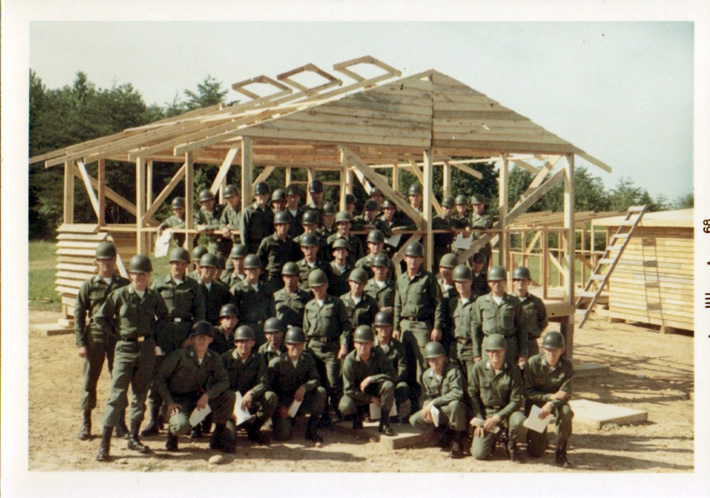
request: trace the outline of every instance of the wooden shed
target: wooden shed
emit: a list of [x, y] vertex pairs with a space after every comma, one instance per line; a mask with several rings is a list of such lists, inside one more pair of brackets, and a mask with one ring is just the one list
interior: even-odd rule
[[[611, 320], [623, 320], [658, 325], [664, 332], [673, 329], [694, 330], [694, 253], [693, 208], [645, 214], [630, 240], [609, 281], [609, 311]], [[611, 233], [615, 232], [623, 218], [619, 216], [594, 220], [594, 226], [605, 228]]]

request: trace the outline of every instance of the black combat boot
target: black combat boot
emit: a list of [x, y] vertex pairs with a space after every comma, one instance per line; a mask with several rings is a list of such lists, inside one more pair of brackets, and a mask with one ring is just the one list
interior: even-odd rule
[[510, 461], [516, 463], [520, 463], [522, 460], [522, 456], [520, 451], [517, 446], [517, 443], [513, 442], [509, 442], [508, 445], [508, 452], [510, 457]]
[[381, 434], [382, 433], [387, 436], [394, 436], [395, 432], [390, 425], [389, 420], [389, 414], [382, 414], [379, 425], [378, 430]]
[[269, 445], [270, 443], [269, 438], [260, 430], [264, 422], [255, 420], [249, 427], [247, 431], [247, 436], [249, 440], [254, 442], [260, 445]]
[[318, 428], [319, 424], [318, 421], [318, 417], [311, 415], [308, 422], [305, 434], [305, 439], [312, 441], [315, 443], [322, 443], [323, 441], [322, 437], [318, 433]]
[[190, 440], [197, 440], [201, 438], [202, 437], [202, 433], [201, 424], [195, 425], [192, 429], [190, 436]]
[[178, 452], [178, 436], [172, 434], [170, 430], [168, 429], [166, 442], [165, 445], [166, 450], [174, 452]]
[[121, 438], [128, 439], [130, 434], [127, 426], [125, 420], [125, 410], [122, 410], [120, 416], [119, 423], [115, 429], [115, 433], [116, 437]]
[[212, 415], [210, 412], [205, 419], [202, 421], [201, 426], [201, 430], [203, 434], [210, 434], [212, 429]]
[[360, 408], [358, 407], [353, 415], [353, 419], [352, 428], [354, 430], [359, 430], [363, 428], [362, 416]]
[[555, 462], [557, 466], [568, 468], [573, 467], [572, 463], [567, 459], [567, 440], [562, 440], [558, 441], [555, 458]]
[[83, 410], [83, 420], [82, 425], [78, 434], [78, 439], [82, 440], [86, 440], [90, 439], [91, 429], [91, 410]]
[[156, 435], [159, 433], [160, 425], [160, 414], [159, 416], [160, 407], [152, 406], [151, 409], [151, 417], [150, 421], [148, 425], [145, 429], [141, 431], [141, 436], [144, 437]]
[[461, 440], [462, 440], [463, 431], [454, 431], [452, 437], [452, 445], [451, 449], [449, 453], [449, 457], [453, 459], [459, 459], [464, 457]]
[[212, 434], [210, 440], [210, 448], [221, 451], [225, 453], [235, 453], [235, 446], [230, 442], [229, 432], [224, 423], [220, 424], [215, 424], [215, 429]]
[[461, 449], [464, 456], [472, 456], [471, 451], [472, 444], [473, 440], [472, 427], [468, 426], [467, 430], [462, 433], [461, 440]]
[[132, 421], [131, 424], [131, 428], [129, 438], [127, 444], [127, 449], [132, 450], [138, 451], [139, 453], [146, 454], [151, 453], [150, 448], [143, 444], [139, 439], [139, 431], [140, 423]]
[[111, 439], [113, 432], [113, 427], [104, 426], [99, 449], [98, 454], [97, 452], [96, 460], [101, 462], [108, 461], [110, 452], [110, 445]]

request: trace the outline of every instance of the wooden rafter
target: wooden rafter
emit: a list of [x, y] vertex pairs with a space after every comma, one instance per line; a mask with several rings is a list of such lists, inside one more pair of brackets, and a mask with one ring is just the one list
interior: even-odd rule
[[178, 170], [156, 198], [151, 203], [143, 216], [142, 220], [144, 224], [147, 219], [151, 218], [158, 208], [162, 205], [165, 200], [183, 178], [186, 172], [186, 164], [183, 164]]
[[98, 220], [100, 216], [99, 202], [95, 191], [90, 181], [88, 172], [85, 165], [82, 161], [78, 161], [77, 166], [81, 175], [83, 181], [92, 206]]

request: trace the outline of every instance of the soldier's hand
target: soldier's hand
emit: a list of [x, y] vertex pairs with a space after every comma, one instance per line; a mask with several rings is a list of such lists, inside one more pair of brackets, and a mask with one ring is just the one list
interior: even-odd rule
[[252, 392], [250, 391], [242, 398], [242, 402], [241, 406], [242, 410], [246, 410], [250, 408], [251, 408], [252, 403], [254, 396]]
[[87, 348], [84, 346], [80, 346], [77, 351], [78, 355], [82, 358], [86, 358], [87, 356]]
[[483, 437], [485, 433], [483, 428], [481, 427], [476, 427], [473, 433], [474, 437]]
[[231, 233], [229, 228], [230, 227], [226, 226], [222, 229], [222, 236], [226, 238], [230, 238], [231, 237]]
[[338, 358], [339, 360], [345, 358], [346, 355], [347, 357], [348, 350], [346, 345], [341, 345], [337, 356], [337, 360]]
[[425, 423], [432, 424], [433, 422], [431, 414], [429, 410], [428, 409], [424, 409], [423, 411], [422, 409], [422, 418]]
[[523, 356], [519, 356], [517, 362], [519, 367], [522, 368], [527, 364], [527, 358]]
[[569, 394], [561, 390], [552, 395], [553, 398], [556, 399], [563, 401], [569, 399]]
[[201, 410], [202, 409], [203, 409], [207, 406], [209, 399], [208, 393], [204, 393], [198, 400], [196, 404], [196, 408]]
[[294, 394], [294, 399], [297, 401], [302, 402], [304, 398], [305, 394], [306, 391], [304, 386], [302, 384], [296, 391]]
[[481, 359], [481, 357], [480, 356], [476, 356], [475, 358], [474, 356], [474, 364], [480, 361]]
[[393, 338], [397, 340], [400, 340], [401, 332], [400, 330], [394, 330], [393, 333]]
[[441, 329], [436, 328], [431, 331], [430, 338], [431, 336], [431, 341], [440, 341], [442, 337], [442, 333]]
[[171, 417], [178, 413], [182, 408], [181, 404], [176, 403], [172, 402], [170, 403], [169, 403], [167, 408], [168, 412], [168, 415]]
[[541, 409], [539, 414], [539, 418], [542, 419], [546, 418], [551, 412], [554, 407], [551, 402], [546, 402]]
[[207, 230], [207, 225], [203, 225], [205, 224], [201, 225], [197, 225], [199, 226], [197, 228], [198, 232], [202, 232]]
[[491, 432], [494, 428], [500, 421], [500, 417], [497, 416], [499, 415], [493, 415], [493, 416], [486, 419], [484, 423], [483, 429], [486, 431]]
[[364, 392], [366, 388], [370, 385], [372, 381], [372, 377], [370, 376], [369, 376], [364, 379], [363, 380], [360, 385], [360, 390]]

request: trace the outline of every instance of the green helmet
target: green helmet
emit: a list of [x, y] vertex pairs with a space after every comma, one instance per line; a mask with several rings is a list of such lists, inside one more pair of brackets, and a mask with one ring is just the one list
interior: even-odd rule
[[371, 327], [367, 325], [359, 325], [356, 329], [353, 335], [353, 342], [374, 342], [374, 333]]
[[219, 318], [230, 316], [238, 317], [239, 316], [237, 306], [231, 303], [228, 303], [223, 305], [220, 309], [219, 316]]
[[237, 259], [244, 258], [247, 256], [248, 252], [247, 247], [241, 244], [234, 244], [230, 253], [230, 259]]
[[322, 181], [318, 180], [312, 180], [310, 183], [308, 188], [310, 193], [318, 193], [323, 192], [323, 185]]
[[444, 197], [441, 203], [442, 206], [445, 207], [452, 208], [455, 204], [454, 197], [449, 195]]
[[114, 244], [110, 242], [105, 241], [98, 244], [96, 248], [95, 257], [97, 259], [108, 259], [115, 258], [117, 254], [116, 248], [115, 248]]
[[258, 255], [250, 254], [245, 257], [244, 263], [244, 269], [262, 268], [262, 262]]
[[272, 317], [267, 319], [264, 323], [263, 329], [264, 333], [269, 333], [284, 332], [285, 328], [281, 320], [275, 317]]
[[368, 275], [366, 271], [362, 268], [354, 268], [350, 273], [348, 279], [349, 281], [353, 281], [358, 283], [363, 284], [367, 283], [368, 279]]
[[271, 198], [271, 202], [278, 201], [285, 201], [285, 192], [284, 190], [279, 188], [279, 189], [274, 190], [274, 191]]
[[326, 215], [335, 215], [337, 210], [336, 209], [336, 205], [331, 202], [327, 202], [323, 204], [323, 214]]
[[345, 196], [345, 204], [356, 204], [356, 197], [352, 194], [351, 193], [347, 193]]
[[479, 252], [475, 254], [474, 255], [472, 259], [474, 263], [482, 264], [486, 262], [486, 256], [482, 253], [484, 252]]
[[364, 207], [364, 211], [377, 211], [378, 207], [377, 202], [373, 199], [369, 199], [365, 202]]
[[380, 311], [376, 314], [373, 322], [375, 326], [393, 326], [394, 321], [393, 319], [393, 315], [391, 311]]
[[481, 194], [475, 194], [472, 196], [471, 203], [472, 204], [483, 204], [485, 203], [485, 199], [483, 195]]
[[422, 257], [424, 256], [424, 248], [422, 244], [418, 242], [410, 242], [406, 247], [405, 252], [405, 256]]
[[206, 321], [197, 321], [193, 326], [190, 333], [190, 337], [201, 335], [206, 335], [210, 337], [214, 337], [214, 333], [212, 325]]
[[267, 195], [271, 193], [271, 189], [268, 183], [264, 182], [260, 182], [255, 185], [254, 192], [257, 195]]
[[291, 195], [296, 196], [301, 196], [302, 194], [300, 188], [295, 184], [289, 184], [286, 188], [286, 194], [287, 196]]
[[379, 188], [375, 187], [374, 186], [370, 192], [370, 196], [371, 198], [375, 196], [385, 197], [384, 196], [382, 192]]
[[446, 355], [445, 350], [443, 346], [440, 342], [433, 341], [426, 344], [424, 352], [424, 359], [431, 359]]
[[190, 255], [187, 250], [181, 247], [176, 247], [171, 249], [169, 255], [169, 262], [171, 263], [175, 261], [179, 261], [187, 263], [190, 263]]
[[468, 200], [466, 196], [464, 195], [457, 195], [455, 199], [455, 204], [458, 205], [466, 205], [468, 204]]
[[507, 350], [507, 345], [505, 339], [502, 335], [498, 334], [492, 334], [485, 337], [483, 343], [483, 347], [485, 351], [492, 350]]
[[182, 197], [175, 197], [172, 201], [171, 205], [172, 209], [184, 209], [185, 207], [185, 199]]
[[136, 254], [130, 259], [129, 265], [128, 272], [137, 273], [148, 273], [153, 271], [151, 260], [147, 256], [140, 254]]
[[301, 221], [302, 225], [313, 224], [319, 224], [319, 216], [317, 211], [311, 209], [304, 212]]
[[561, 349], [565, 347], [565, 342], [563, 334], [558, 331], [554, 330], [549, 330], [545, 335], [542, 342], [542, 348], [547, 349]]
[[374, 229], [369, 232], [367, 237], [366, 242], [370, 243], [384, 243], [385, 238], [383, 232], [378, 229]]
[[350, 245], [348, 241], [346, 239], [342, 238], [338, 238], [333, 241], [332, 246], [331, 245], [332, 250], [340, 248], [344, 248], [350, 251]]
[[308, 283], [310, 288], [326, 284], [328, 281], [326, 273], [320, 269], [313, 269], [308, 276]]
[[318, 246], [318, 239], [316, 234], [310, 233], [305, 233], [301, 238], [300, 243], [300, 247]]
[[198, 199], [200, 203], [209, 201], [215, 199], [214, 193], [209, 189], [205, 189], [201, 191], [199, 195], [199, 199]]
[[204, 254], [200, 259], [200, 267], [214, 267], [219, 268], [219, 261], [218, 257], [214, 254], [208, 252], [208, 253]]
[[396, 209], [396, 205], [391, 200], [387, 199], [383, 200], [381, 205], [382, 209], [388, 208], [392, 208]]
[[281, 270], [281, 274], [284, 275], [298, 275], [301, 273], [297, 264], [293, 262], [288, 262], [286, 263], [285, 263]]
[[472, 280], [472, 272], [471, 268], [465, 265], [461, 264], [455, 267], [453, 271], [453, 281], [468, 281]]
[[409, 189], [408, 194], [409, 195], [422, 195], [423, 193], [422, 186], [419, 184], [412, 184]]
[[530, 280], [531, 278], [530, 274], [529, 269], [523, 266], [519, 266], [514, 269], [513, 274], [512, 276], [513, 280]]
[[237, 328], [235, 332], [234, 341], [247, 340], [256, 340], [256, 335], [253, 328], [248, 325], [242, 325]]
[[291, 219], [289, 213], [286, 211], [280, 211], [274, 214], [274, 225], [279, 224], [289, 224], [291, 223]]
[[491, 267], [488, 273], [487, 278], [488, 281], [503, 280], [507, 279], [506, 271], [504, 267], [496, 265], [496, 266]]
[[224, 198], [227, 198], [235, 196], [240, 195], [240, 193], [238, 189], [233, 185], [227, 185], [224, 191]]
[[200, 261], [201, 257], [208, 252], [207, 248], [204, 246], [199, 245], [195, 247], [194, 247], [192, 251], [192, 259], [195, 261]]
[[338, 223], [347, 222], [352, 222], [352, 217], [350, 213], [346, 211], [341, 211], [337, 213], [335, 217], [335, 222], [337, 226]]
[[285, 344], [303, 343], [307, 342], [306, 341], [306, 337], [304, 332], [302, 328], [297, 326], [290, 326], [286, 332], [284, 339]]
[[443, 255], [439, 263], [439, 267], [452, 268], [456, 267], [459, 263], [456, 255], [451, 253]]
[[380, 253], [376, 255], [372, 262], [371, 266], [374, 267], [389, 267], [390, 263], [390, 260], [388, 256], [384, 252], [380, 252]]

